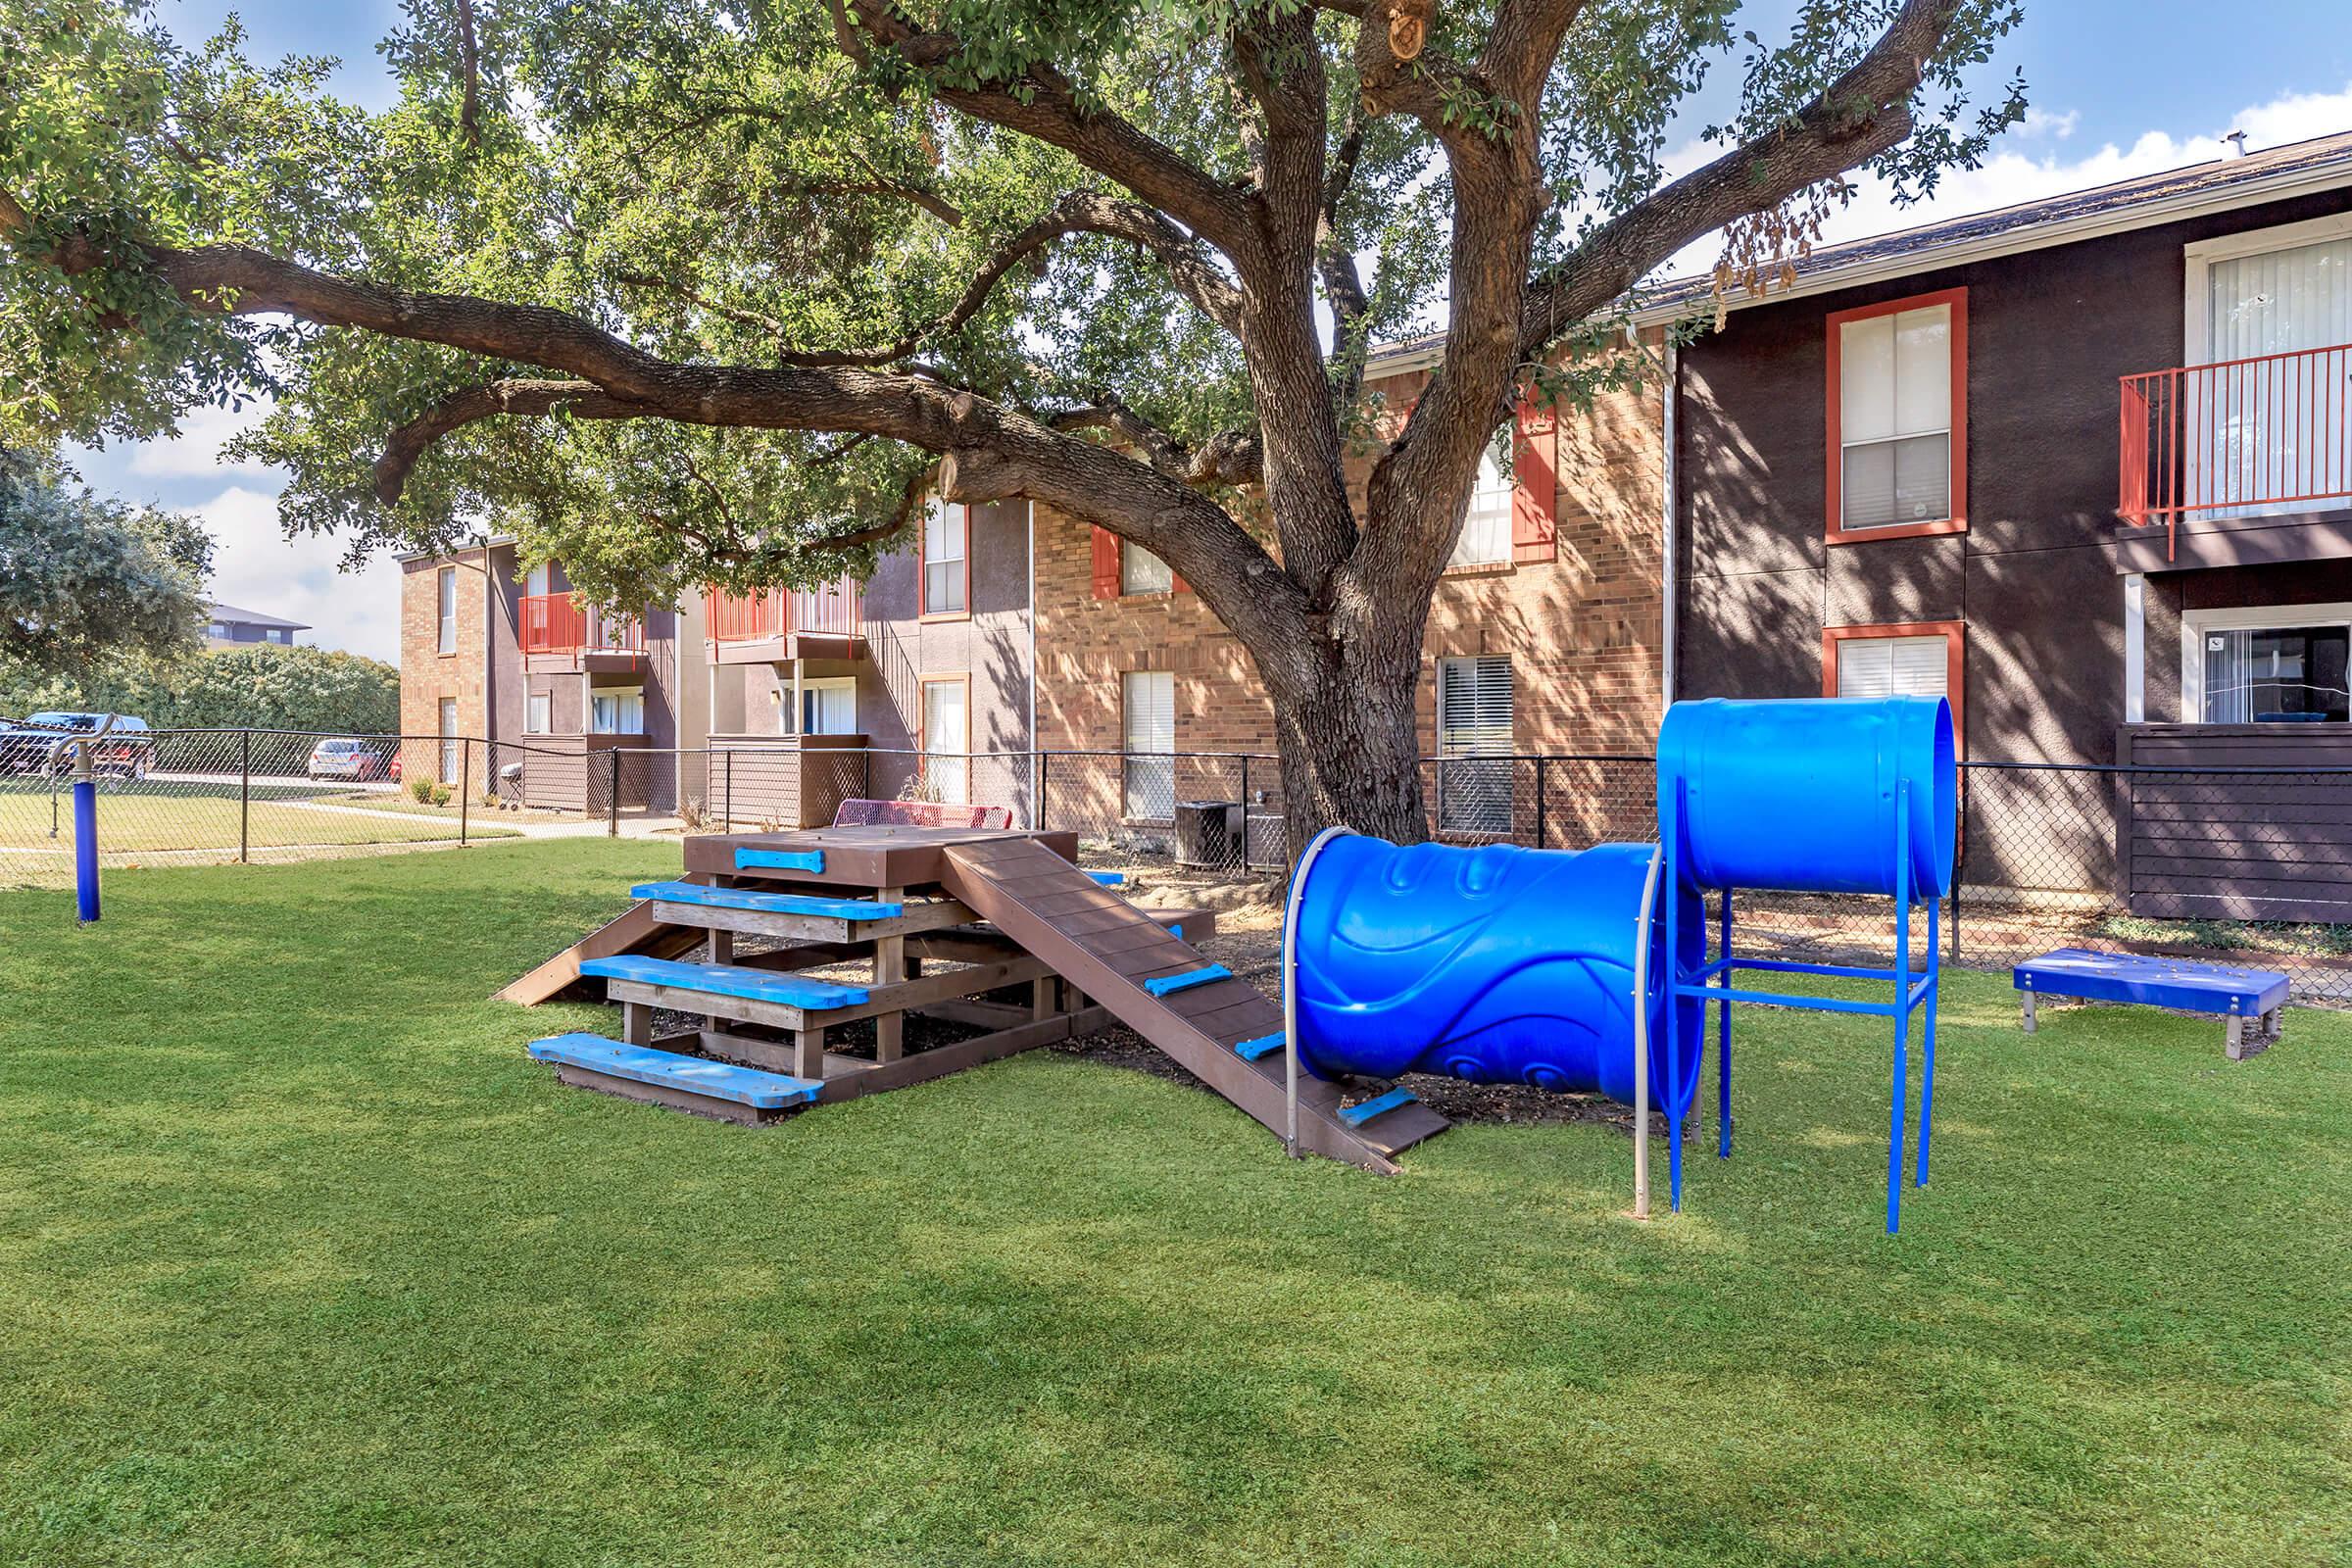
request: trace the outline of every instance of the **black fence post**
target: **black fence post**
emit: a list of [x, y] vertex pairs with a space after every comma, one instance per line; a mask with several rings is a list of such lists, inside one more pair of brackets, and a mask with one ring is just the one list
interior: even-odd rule
[[731, 832], [733, 815], [732, 808], [732, 749], [722, 752], [723, 760], [723, 807], [724, 820], [721, 832]]
[[608, 837], [616, 837], [618, 828], [621, 761], [621, 752], [617, 746], [608, 752], [610, 760], [608, 816]]
[[1035, 808], [1036, 829], [1040, 831], [1049, 831], [1048, 795], [1050, 753], [1041, 749], [1037, 754], [1037, 797]]
[[460, 838], [461, 847], [466, 847], [468, 842], [469, 830], [471, 736], [463, 740], [459, 787], [461, 808]]
[[1546, 797], [1546, 758], [1540, 754], [1534, 759], [1535, 778], [1535, 848], [1544, 849], [1547, 847]]
[[1247, 873], [1250, 866], [1250, 756], [1245, 753], [1240, 758], [1240, 795], [1242, 813], [1240, 861], [1242, 870]]
[[249, 862], [250, 834], [251, 729], [240, 730], [240, 838], [239, 862]]

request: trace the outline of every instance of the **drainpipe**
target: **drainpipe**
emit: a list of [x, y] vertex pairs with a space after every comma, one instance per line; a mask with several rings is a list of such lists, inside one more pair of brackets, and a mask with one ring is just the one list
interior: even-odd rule
[[1678, 532], [1679, 494], [1678, 420], [1679, 347], [1669, 338], [1664, 349], [1664, 369], [1662, 399], [1662, 489], [1661, 661], [1662, 704], [1669, 707], [1676, 700], [1678, 677], [1677, 646], [1679, 633]]
[[1027, 729], [1031, 758], [1030, 819], [1033, 829], [1044, 830], [1039, 730], [1036, 529], [1034, 501], [1024, 499], [1028, 578], [1026, 612], [1029, 633]]

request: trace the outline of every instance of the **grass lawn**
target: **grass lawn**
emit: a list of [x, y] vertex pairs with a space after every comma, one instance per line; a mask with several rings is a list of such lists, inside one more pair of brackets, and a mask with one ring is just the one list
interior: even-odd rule
[[[223, 851], [233, 856], [239, 843], [241, 807], [236, 785], [194, 785], [155, 780], [141, 785], [101, 787], [97, 802], [100, 845], [108, 858], [163, 853]], [[458, 831], [457, 809], [410, 821], [397, 814], [374, 815], [284, 798], [283, 792], [255, 788], [248, 828], [253, 846], [392, 844], [456, 838]], [[71, 855], [74, 841], [70, 792], [60, 789], [54, 806], [58, 836], [51, 840], [52, 803], [48, 785], [13, 782], [0, 787], [0, 886], [26, 861]], [[513, 829], [497, 826], [491, 812], [477, 812], [470, 829], [484, 838], [513, 837]]]
[[1744, 1012], [1740, 1156], [1694, 1159], [1687, 1214], [1644, 1227], [1623, 1217], [1631, 1161], [1623, 1136], [1602, 1124], [1461, 1127], [1412, 1152], [1401, 1179], [1281, 1158], [1273, 1140], [1214, 1098], [1140, 1074], [1046, 1053], [751, 1132], [561, 1088], [521, 1054], [531, 1034], [605, 1022], [597, 1008], [514, 1009], [482, 999], [676, 861], [676, 846], [572, 839], [319, 865], [146, 870], [110, 879], [105, 924], [77, 932], [62, 894], [0, 894], [0, 1559], [11, 1564], [2264, 1564], [2346, 1561], [2352, 1540], [2352, 1016], [2295, 1012], [2283, 1043], [2245, 1065], [2223, 1060], [2220, 1024], [2137, 1010], [2054, 1011], [2025, 1039], [2004, 979], [1956, 975], [1947, 989], [1935, 1186], [1909, 1203], [1901, 1239], [1881, 1234], [1886, 1053], [1875, 1020]]

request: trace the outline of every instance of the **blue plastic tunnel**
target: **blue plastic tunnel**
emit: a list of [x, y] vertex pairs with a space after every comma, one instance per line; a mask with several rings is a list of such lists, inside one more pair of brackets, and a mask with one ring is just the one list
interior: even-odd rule
[[[1523, 1083], [1550, 1091], [1596, 1092], [1628, 1103], [1634, 1099], [1634, 971], [1638, 941], [1652, 944], [1647, 973], [1652, 1102], [1678, 1118], [1688, 1110], [1697, 1077], [1696, 1051], [1670, 1076], [1664, 1044], [1668, 966], [1660, 918], [1638, 931], [1642, 887], [1653, 851], [1647, 845], [1607, 845], [1577, 853], [1496, 847], [1466, 849], [1425, 844], [1402, 848], [1366, 836], [1341, 835], [1324, 840], [1295, 892], [1297, 1042], [1303, 1064], [1320, 1076], [1350, 1074], [1386, 1079], [1422, 1071], [1479, 1083]], [[1697, 899], [1687, 896], [1679, 926], [1687, 963], [1703, 955], [1704, 927]], [[1698, 1003], [1686, 1002], [1688, 1039], [1698, 1039]]]
[[[1916, 898], [1940, 898], [1951, 889], [1956, 842], [1957, 773], [1950, 709], [1942, 697], [1898, 697], [1873, 700], [1689, 701], [1672, 705], [1661, 727], [1657, 755], [1657, 796], [1662, 837], [1675, 831], [1677, 793], [1683, 800], [1677, 858], [1686, 890], [1747, 888], [1801, 892], [1897, 894], [1898, 842], [1909, 852], [1911, 891]], [[1897, 827], [1897, 785], [1909, 782], [1909, 820]]]

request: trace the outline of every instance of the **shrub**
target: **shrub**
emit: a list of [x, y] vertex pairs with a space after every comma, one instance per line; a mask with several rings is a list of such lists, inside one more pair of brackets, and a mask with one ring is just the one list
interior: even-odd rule
[[436, 782], [431, 785], [429, 792], [431, 804], [437, 807], [446, 807], [454, 797], [454, 790], [450, 785]]
[[420, 805], [429, 803], [436, 785], [434, 780], [426, 776], [419, 776], [408, 780], [408, 789], [414, 800]]

